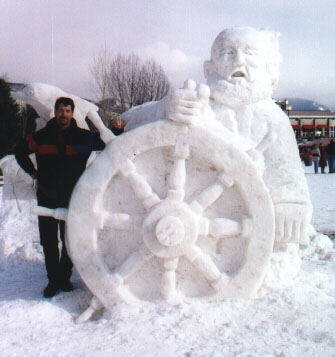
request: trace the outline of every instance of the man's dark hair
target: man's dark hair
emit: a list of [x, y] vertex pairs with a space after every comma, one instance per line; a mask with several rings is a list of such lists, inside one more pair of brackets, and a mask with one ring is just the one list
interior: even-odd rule
[[65, 106], [66, 106], [70, 105], [73, 113], [75, 107], [74, 102], [71, 98], [65, 97], [61, 97], [57, 99], [55, 103], [55, 110], [56, 112], [59, 107], [61, 103], [62, 104]]

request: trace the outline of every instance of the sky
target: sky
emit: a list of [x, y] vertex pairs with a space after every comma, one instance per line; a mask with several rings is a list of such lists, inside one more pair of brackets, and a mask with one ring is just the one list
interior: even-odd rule
[[296, 97], [318, 101], [322, 104], [335, 107], [335, 72], [334, 68], [335, 48], [335, 0], [147, 0], [0, 0], [0, 75], [6, 74], [10, 82], [41, 82], [58, 86], [67, 92], [87, 98], [98, 99], [90, 69], [94, 58], [105, 47], [114, 54], [135, 52], [144, 59], [152, 57], [162, 65], [173, 87], [182, 87], [184, 80], [190, 78], [200, 82], [205, 82], [202, 68], [203, 61], [209, 58], [211, 45], [217, 34], [225, 28], [237, 26], [268, 27], [280, 33], [280, 50], [283, 57], [279, 86], [274, 94], [276, 98]]

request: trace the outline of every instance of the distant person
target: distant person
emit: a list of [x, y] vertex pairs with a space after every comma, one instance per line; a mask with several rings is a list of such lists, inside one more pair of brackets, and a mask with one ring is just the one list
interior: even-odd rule
[[[75, 106], [72, 98], [60, 97], [55, 101], [55, 117], [48, 122], [45, 127], [21, 140], [15, 149], [15, 156], [18, 163], [33, 179], [37, 179], [37, 197], [38, 205], [52, 209], [59, 208], [67, 208], [74, 186], [85, 169], [88, 158], [93, 150], [102, 150], [105, 146], [100, 137], [99, 133], [79, 128], [73, 116]], [[73, 291], [73, 286], [70, 280], [73, 265], [67, 252], [65, 244], [65, 222], [51, 217], [39, 216], [38, 220], [41, 244], [44, 252], [46, 269], [49, 282], [44, 290], [43, 297], [53, 297], [59, 290], [66, 291]], [[29, 157], [32, 153], [36, 153], [37, 171]], [[59, 255], [58, 244], [58, 230], [62, 243], [62, 250]]]
[[326, 151], [327, 158], [329, 169], [329, 173], [334, 173], [335, 171], [334, 162], [335, 164], [335, 144], [333, 138], [328, 145], [327, 145], [325, 149]]
[[318, 174], [319, 163], [320, 159], [320, 151], [317, 145], [315, 145], [317, 144], [313, 145], [312, 154], [313, 159], [314, 167], [315, 174]]
[[307, 147], [304, 151], [304, 160], [305, 166], [312, 166], [312, 151], [310, 147]]
[[320, 160], [319, 165], [321, 169], [321, 173], [324, 174], [325, 174], [325, 168], [327, 165], [327, 157], [324, 145], [321, 142], [319, 146], [320, 152]]

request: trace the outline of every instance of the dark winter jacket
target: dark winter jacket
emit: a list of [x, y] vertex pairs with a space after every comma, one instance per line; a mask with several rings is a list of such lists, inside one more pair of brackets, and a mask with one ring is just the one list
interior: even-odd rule
[[322, 145], [322, 147], [320, 147], [320, 153], [321, 153], [319, 165], [321, 167], [326, 167], [327, 165], [327, 158], [325, 149]]
[[335, 144], [333, 140], [331, 140], [331, 142], [327, 145], [325, 149], [328, 156], [329, 155], [335, 155]]
[[15, 156], [18, 163], [28, 174], [32, 175], [36, 171], [32, 162], [29, 157], [29, 154], [36, 153], [37, 169], [38, 174], [37, 179], [38, 185], [37, 194], [38, 204], [42, 206], [52, 208], [63, 207], [67, 207], [69, 202], [72, 191], [79, 178], [86, 168], [86, 164], [89, 156], [93, 150], [102, 150], [105, 145], [101, 140], [98, 132], [89, 131], [78, 127], [75, 120], [72, 119], [70, 126], [63, 130], [59, 129], [55, 117], [49, 121], [45, 127], [34, 133], [29, 135], [18, 144], [15, 151]]

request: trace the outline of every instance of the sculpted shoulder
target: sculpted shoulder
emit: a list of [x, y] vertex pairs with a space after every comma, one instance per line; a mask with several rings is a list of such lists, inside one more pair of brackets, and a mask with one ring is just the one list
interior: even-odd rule
[[275, 103], [273, 99], [269, 98], [264, 100], [263, 100], [256, 103], [255, 105], [260, 110], [268, 113], [272, 113], [274, 115], [279, 116], [283, 115], [286, 117], [287, 117], [280, 107]]
[[276, 123], [283, 124], [283, 122], [289, 124], [289, 119], [288, 117], [278, 105], [271, 99], [266, 99], [255, 104], [254, 116], [266, 117], [274, 124]]
[[161, 99], [163, 100], [148, 102], [143, 104], [132, 108], [123, 113], [121, 117], [126, 123], [124, 130], [127, 131], [134, 129], [138, 127], [155, 121], [160, 120], [165, 118], [165, 98]]

